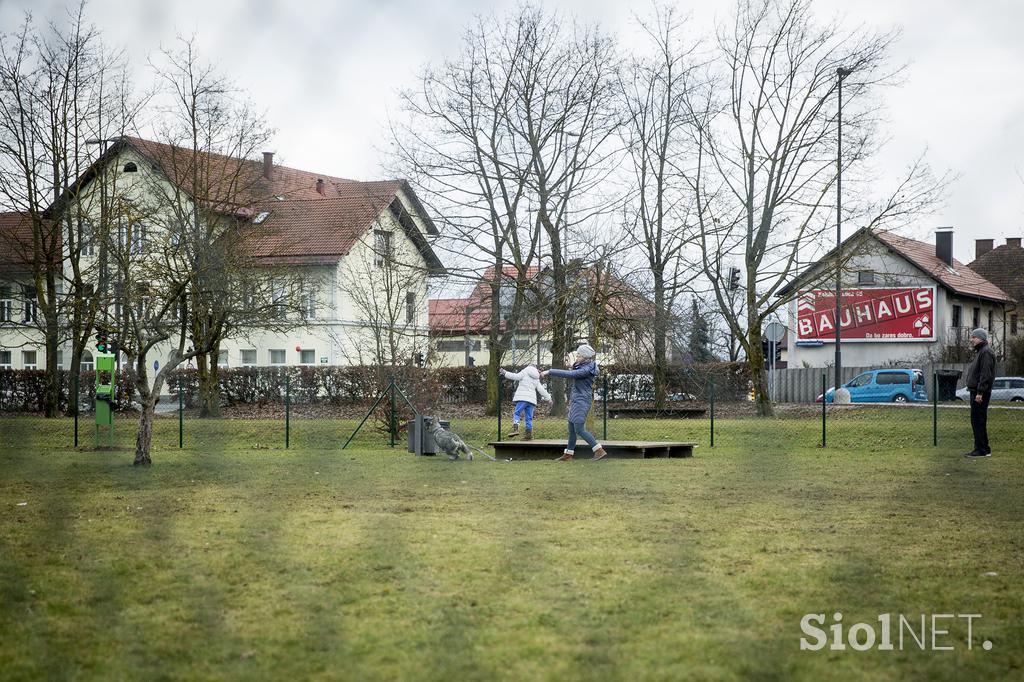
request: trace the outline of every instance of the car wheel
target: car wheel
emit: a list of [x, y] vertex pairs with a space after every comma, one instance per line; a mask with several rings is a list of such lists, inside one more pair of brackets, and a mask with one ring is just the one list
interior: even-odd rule
[[1015, 397], [1011, 398], [1011, 402], [1024, 402], [1024, 397], [1018, 396], [1013, 396]]
[[901, 394], [897, 394], [897, 395], [893, 397], [892, 402], [897, 403], [903, 403], [907, 402], [907, 398], [905, 395]]

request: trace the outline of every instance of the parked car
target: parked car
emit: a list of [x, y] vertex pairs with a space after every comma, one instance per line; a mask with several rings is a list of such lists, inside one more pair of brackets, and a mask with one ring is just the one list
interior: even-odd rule
[[[843, 385], [850, 393], [851, 403], [883, 403], [928, 402], [924, 373], [918, 369], [889, 368], [872, 370], [861, 374]], [[826, 401], [831, 404], [834, 399], [835, 387], [830, 387], [823, 396], [819, 395], [816, 402]]]
[[[1001, 401], [1024, 402], [1024, 377], [998, 377], [994, 380], [991, 398], [992, 401]], [[960, 389], [955, 393], [958, 400], [969, 400], [969, 390], [965, 387]]]

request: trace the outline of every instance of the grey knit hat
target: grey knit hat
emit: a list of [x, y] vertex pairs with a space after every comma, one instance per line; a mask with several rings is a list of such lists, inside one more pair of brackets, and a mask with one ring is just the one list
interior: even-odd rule
[[585, 358], [593, 358], [597, 352], [590, 345], [583, 343], [585, 344], [580, 344], [576, 350], [577, 354]]
[[988, 341], [988, 333], [985, 329], [981, 328], [975, 328], [971, 333], [971, 337], [976, 337], [986, 342]]

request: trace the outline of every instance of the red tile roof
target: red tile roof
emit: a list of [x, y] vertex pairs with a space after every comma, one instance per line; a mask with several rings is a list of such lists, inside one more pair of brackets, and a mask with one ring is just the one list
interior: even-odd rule
[[935, 245], [899, 236], [893, 233], [874, 230], [872, 234], [881, 242], [927, 273], [948, 289], [962, 296], [983, 298], [996, 301], [1007, 301], [1011, 299], [1003, 290], [965, 265], [954, 259], [951, 267], [935, 255]]
[[[309, 264], [337, 262], [384, 211], [390, 211], [423, 255], [432, 274], [442, 273], [443, 266], [411, 218], [411, 211], [419, 217], [429, 234], [437, 234], [437, 229], [405, 180], [393, 180], [362, 182], [273, 164], [269, 179], [264, 176], [264, 162], [211, 153], [194, 154], [192, 150], [134, 137], [122, 137], [74, 184], [77, 192], [94, 178], [98, 167], [127, 147], [133, 148], [145, 157], [174, 184], [209, 207], [247, 220], [267, 211], [268, 217], [258, 225], [250, 224], [239, 227], [230, 237], [244, 237], [237, 244], [263, 264]], [[74, 192], [68, 192], [57, 203], [70, 200]], [[193, 182], [193, 170], [200, 176], [198, 182]]]
[[1024, 248], [1007, 244], [995, 248], [985, 253], [970, 264], [969, 268], [997, 286], [1004, 291], [1019, 304], [1024, 303]]
[[[484, 272], [477, 284], [466, 298], [456, 298], [434, 299], [428, 301], [429, 324], [432, 333], [465, 333], [467, 327], [466, 308], [470, 307], [468, 323], [469, 329], [478, 333], [487, 332], [490, 328], [491, 311], [490, 307], [491, 295], [490, 281], [494, 279], [495, 267], [490, 265]], [[536, 329], [535, 319], [521, 320], [517, 328], [521, 331], [532, 331]], [[506, 278], [514, 280], [518, 271], [515, 266], [503, 266], [503, 274]], [[533, 279], [541, 272], [538, 266], [529, 266], [526, 271], [526, 279]], [[503, 321], [501, 328], [506, 328]]]
[[32, 222], [27, 214], [20, 212], [0, 212], [0, 272], [7, 274], [17, 274], [26, 272], [30, 270], [33, 237]]

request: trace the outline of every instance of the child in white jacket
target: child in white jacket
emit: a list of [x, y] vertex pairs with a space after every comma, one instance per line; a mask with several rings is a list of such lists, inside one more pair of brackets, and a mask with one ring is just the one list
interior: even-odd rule
[[541, 382], [540, 372], [534, 364], [529, 364], [519, 372], [508, 372], [502, 368], [498, 371], [504, 378], [517, 381], [518, 385], [514, 397], [513, 428], [505, 437], [513, 438], [519, 435], [519, 428], [521, 417], [525, 423], [525, 430], [523, 440], [533, 440], [533, 418], [538, 396], [548, 402], [552, 402], [552, 398]]

